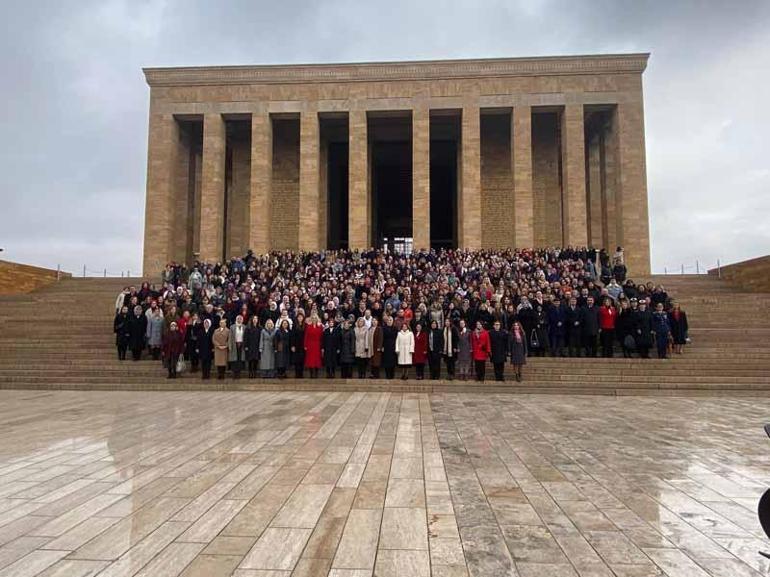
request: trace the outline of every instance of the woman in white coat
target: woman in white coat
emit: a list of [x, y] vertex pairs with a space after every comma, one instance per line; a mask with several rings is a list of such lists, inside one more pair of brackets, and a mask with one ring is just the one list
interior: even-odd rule
[[412, 358], [415, 348], [414, 334], [410, 331], [407, 323], [403, 323], [402, 327], [397, 336], [395, 345], [395, 349], [397, 356], [399, 366], [402, 372], [402, 379], [407, 380], [409, 369], [412, 363]]

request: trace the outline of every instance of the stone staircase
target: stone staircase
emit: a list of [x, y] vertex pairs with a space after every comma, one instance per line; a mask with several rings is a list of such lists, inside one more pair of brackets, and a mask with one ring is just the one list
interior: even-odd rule
[[692, 344], [685, 349], [685, 354], [670, 360], [530, 358], [523, 383], [467, 382], [399, 380], [249, 380], [201, 381], [198, 375], [185, 375], [176, 380], [167, 380], [160, 364], [146, 359], [138, 363], [117, 360], [112, 330], [113, 304], [117, 293], [126, 283], [139, 284], [142, 279], [67, 279], [25, 295], [0, 296], [0, 388], [126, 390], [348, 390], [411, 392], [528, 392], [549, 393], [706, 395], [710, 394], [763, 395], [770, 393], [770, 349], [765, 345], [770, 337], [770, 293], [748, 293], [710, 276], [684, 275], [651, 278], [677, 297], [690, 320]]

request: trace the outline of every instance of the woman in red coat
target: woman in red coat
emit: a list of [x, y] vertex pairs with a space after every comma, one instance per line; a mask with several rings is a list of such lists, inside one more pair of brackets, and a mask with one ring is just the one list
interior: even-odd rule
[[491, 349], [489, 334], [483, 327], [482, 322], [477, 320], [476, 327], [471, 336], [472, 355], [475, 367], [477, 381], [483, 382], [485, 378], [485, 373], [486, 363], [489, 357]]
[[317, 315], [313, 314], [310, 319], [304, 333], [304, 340], [305, 358], [304, 362], [305, 368], [309, 369], [311, 378], [318, 378], [320, 368], [322, 367], [322, 358], [321, 354], [323, 330], [320, 320]]
[[414, 337], [415, 343], [415, 348], [412, 360], [415, 367], [416, 368], [417, 380], [422, 380], [424, 377], [424, 368], [427, 361], [428, 353], [428, 336], [426, 331], [424, 331], [421, 323], [417, 323], [415, 326], [415, 333]]

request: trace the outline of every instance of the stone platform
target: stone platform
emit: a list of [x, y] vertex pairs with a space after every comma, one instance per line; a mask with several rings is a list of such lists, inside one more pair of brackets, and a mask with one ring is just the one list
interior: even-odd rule
[[770, 411], [770, 400], [616, 398], [592, 396], [280, 392], [248, 393], [179, 393], [0, 391], [0, 577], [117, 577], [335, 577], [582, 576], [757, 577], [768, 573], [770, 566], [756, 551], [770, 549], [756, 519], [755, 506], [770, 477], [770, 442], [761, 429]]

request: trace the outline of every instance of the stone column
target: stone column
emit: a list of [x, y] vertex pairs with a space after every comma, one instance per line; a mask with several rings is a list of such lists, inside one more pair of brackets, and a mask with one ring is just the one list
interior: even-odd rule
[[366, 110], [350, 110], [349, 115], [349, 206], [348, 245], [351, 250], [369, 248], [371, 244], [369, 173], [367, 119]]
[[223, 257], [225, 172], [226, 132], [224, 120], [219, 112], [204, 115], [202, 173], [200, 255], [201, 260], [205, 262], [214, 262], [221, 261]]
[[604, 197], [602, 169], [602, 138], [600, 133], [593, 132], [588, 140], [588, 148], [586, 152], [587, 178], [588, 190], [587, 189], [588, 207], [587, 223], [589, 230], [588, 240], [590, 245], [596, 248], [604, 248], [606, 243], [603, 225], [603, 215]]
[[563, 227], [564, 245], [583, 246], [588, 245], [587, 232], [587, 226], [585, 166], [585, 145], [583, 104], [566, 104], [562, 116], [562, 173], [563, 207]]
[[481, 187], [480, 152], [480, 110], [478, 105], [474, 103], [463, 106], [462, 114], [462, 125], [461, 144], [462, 150], [461, 195], [458, 204], [461, 215], [459, 219], [459, 244], [461, 248], [476, 249], [481, 248]]
[[149, 122], [148, 147], [148, 163], [145, 217], [143, 272], [145, 277], [157, 277], [170, 259], [174, 213], [175, 174], [178, 161], [179, 137], [179, 126], [171, 113], [155, 113], [151, 111]]
[[532, 142], [531, 106], [515, 106], [512, 112], [512, 124], [511, 128], [512, 136], [512, 167], [514, 186], [515, 227], [514, 225], [515, 243], [516, 248], [529, 248], [534, 247], [534, 207], [533, 184]]
[[428, 108], [419, 107], [412, 110], [412, 151], [413, 201], [412, 214], [413, 246], [415, 250], [430, 249], [430, 117]]
[[267, 111], [259, 111], [252, 114], [251, 135], [251, 161], [249, 217], [249, 248], [257, 254], [263, 254], [271, 250], [271, 216], [273, 144], [271, 119]]
[[300, 179], [299, 202], [299, 251], [317, 251], [319, 247], [319, 156], [320, 141], [318, 113], [315, 109], [302, 111], [300, 121]]
[[638, 99], [628, 102], [617, 104], [618, 163], [618, 212], [617, 217], [620, 221], [622, 235], [617, 241], [624, 247], [629, 273], [637, 276], [650, 274], [650, 250], [648, 208], [646, 178], [646, 159], [644, 133], [644, 116], [640, 89]]

